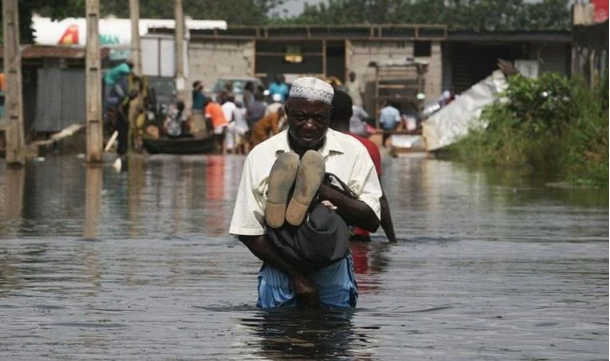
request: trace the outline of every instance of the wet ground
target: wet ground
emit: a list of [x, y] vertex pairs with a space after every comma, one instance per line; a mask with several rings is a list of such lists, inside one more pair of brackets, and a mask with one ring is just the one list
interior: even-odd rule
[[608, 360], [608, 190], [565, 189], [546, 186], [544, 180], [528, 179], [509, 173], [493, 173], [468, 169], [456, 163], [412, 157], [384, 160], [384, 181], [400, 242], [389, 246], [379, 232], [372, 243], [352, 244], [360, 289], [359, 307], [351, 312], [261, 311], [255, 308], [256, 274], [261, 263], [227, 233], [243, 159], [239, 157], [154, 157], [131, 157], [129, 173], [116, 173], [111, 167], [86, 168], [81, 159], [63, 156], [29, 164], [25, 170], [13, 170], [0, 163], [0, 360], [150, 360], [303, 359], [408, 360]]

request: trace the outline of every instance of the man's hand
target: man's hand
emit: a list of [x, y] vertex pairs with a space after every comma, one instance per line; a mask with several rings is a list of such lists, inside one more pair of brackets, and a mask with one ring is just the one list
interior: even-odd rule
[[291, 264], [284, 260], [278, 250], [263, 234], [259, 236], [239, 236], [239, 240], [247, 246], [252, 253], [264, 262], [270, 264], [288, 275], [297, 300], [297, 304], [301, 307], [317, 307], [320, 303], [319, 293], [314, 283], [308, 278], [304, 276]]
[[339, 214], [348, 224], [362, 228], [371, 232], [375, 232], [380, 224], [379, 220], [371, 208], [365, 203], [357, 199], [354, 199], [340, 191], [324, 183], [322, 183], [319, 188], [318, 196], [321, 201], [327, 200], [334, 206], [336, 207]]
[[311, 280], [303, 276], [295, 275], [290, 278], [291, 285], [296, 295], [297, 301], [298, 306], [307, 308], [312, 307], [318, 307], [320, 303], [319, 293], [314, 284]]

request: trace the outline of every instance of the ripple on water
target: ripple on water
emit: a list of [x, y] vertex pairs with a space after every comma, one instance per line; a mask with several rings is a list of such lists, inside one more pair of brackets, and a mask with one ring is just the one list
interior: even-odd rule
[[256, 306], [258, 259], [227, 233], [244, 157], [147, 157], [131, 156], [128, 173], [119, 174], [106, 168], [86, 168], [79, 159], [56, 157], [28, 165], [25, 170], [13, 170], [0, 166], [0, 360], [90, 359], [101, 360], [179, 360], [284, 359], [365, 360], [583, 360], [608, 359], [608, 197], [606, 191], [548, 188], [541, 182], [471, 170], [454, 163], [416, 158], [384, 159], [383, 179], [399, 242], [390, 245], [379, 231], [370, 243], [355, 242], [351, 245], [359, 288], [359, 304], [356, 310], [259, 310]]

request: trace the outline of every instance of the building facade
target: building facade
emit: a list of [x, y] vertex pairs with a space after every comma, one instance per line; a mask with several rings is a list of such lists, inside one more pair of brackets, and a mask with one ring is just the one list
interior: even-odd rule
[[258, 77], [267, 85], [275, 74], [284, 74], [288, 82], [298, 76], [312, 75], [324, 78], [335, 77], [344, 82], [349, 71], [354, 71], [365, 86], [365, 108], [370, 111], [375, 110], [375, 68], [368, 65], [372, 62], [404, 61], [407, 57], [426, 62], [425, 88], [426, 101], [436, 100], [444, 90], [462, 92], [490, 74], [496, 67], [498, 59], [513, 61], [518, 60], [533, 63], [537, 74], [550, 71], [570, 74], [571, 33], [567, 31], [509, 32], [452, 32], [443, 25], [355, 25], [351, 26], [296, 26], [230, 27], [225, 30], [213, 30], [191, 31], [188, 50], [189, 62], [189, 84], [196, 80], [202, 80], [206, 88], [211, 89], [220, 77]]
[[230, 28], [226, 30], [191, 31], [189, 46], [189, 83], [199, 80], [203, 81], [206, 88], [212, 88], [217, 79], [224, 77], [250, 76], [259, 78], [267, 85], [276, 74], [283, 74], [289, 83], [298, 76], [311, 75], [326, 78], [335, 77], [344, 83], [350, 71], [354, 71], [365, 88], [365, 108], [374, 109], [374, 94], [375, 68], [368, 65], [372, 62], [403, 61], [409, 57], [428, 63], [425, 81], [425, 93], [428, 98], [436, 98], [442, 93], [442, 43], [446, 40], [447, 30], [445, 26], [436, 25], [422, 26], [387, 26], [353, 26], [337, 27], [327, 26], [271, 27], [246, 27]]

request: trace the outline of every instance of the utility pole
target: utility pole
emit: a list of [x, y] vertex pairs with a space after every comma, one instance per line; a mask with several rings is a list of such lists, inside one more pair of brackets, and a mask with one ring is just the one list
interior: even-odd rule
[[[131, 32], [131, 55], [130, 57], [134, 66], [132, 70], [135, 75], [142, 76], [141, 44], [139, 30], [139, 19], [140, 15], [139, 4], [139, 0], [129, 0], [130, 8]], [[139, 151], [141, 151], [141, 141], [140, 136], [133, 132], [131, 127], [130, 127], [128, 139], [129, 139], [130, 148], [134, 147]], [[136, 100], [138, 106], [143, 106], [143, 100], [144, 98], [142, 92], [140, 91]], [[130, 105], [129, 110], [128, 119], [132, 120], [135, 115], [131, 113], [136, 109]], [[143, 78], [141, 78], [136, 84], [142, 84]], [[143, 87], [138, 86], [138, 90], [143, 90]]]
[[21, 56], [18, 11], [18, 7], [17, 0], [3, 0], [2, 10], [3, 12], [4, 55], [3, 64], [5, 70], [6, 84], [6, 103], [7, 126], [5, 130], [6, 144], [6, 160], [7, 164], [16, 165], [23, 165], [25, 162], [25, 156], [23, 114], [22, 87]]
[[175, 73], [176, 85], [180, 98], [183, 98], [183, 92], [185, 87], [184, 70], [184, 38], [185, 32], [184, 28], [185, 24], [182, 4], [182, 0], [175, 0], [175, 67], [176, 71]]
[[134, 73], [139, 76], [143, 75], [142, 74], [141, 43], [140, 41], [139, 26], [139, 19], [140, 15], [139, 4], [139, 0], [130, 0], [130, 9], [131, 31], [132, 35], [131, 42], [131, 58], [134, 64]]
[[87, 138], [86, 161], [90, 163], [99, 162], [103, 160], [102, 98], [101, 91], [101, 68], [99, 38], [99, 0], [86, 0], [87, 37], [86, 54], [86, 126]]

